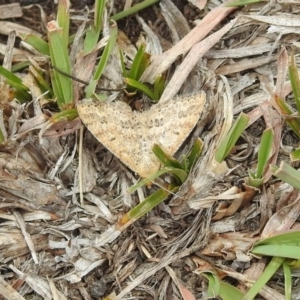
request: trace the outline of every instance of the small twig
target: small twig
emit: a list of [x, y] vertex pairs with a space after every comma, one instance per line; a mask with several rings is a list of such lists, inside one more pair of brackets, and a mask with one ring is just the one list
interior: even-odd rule
[[[70, 78], [75, 81], [76, 81], [85, 85], [89, 85], [89, 82], [82, 80], [63, 71], [56, 67], [57, 66], [52, 65], [52, 68], [63, 75]], [[125, 89], [123, 88], [117, 89], [101, 88], [96, 87], [95, 89], [98, 91], [121, 91]]]

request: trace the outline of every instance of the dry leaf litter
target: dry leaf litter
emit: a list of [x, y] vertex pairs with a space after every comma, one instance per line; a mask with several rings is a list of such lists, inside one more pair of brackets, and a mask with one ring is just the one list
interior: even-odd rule
[[[110, 295], [107, 299], [206, 299], [207, 282], [198, 273], [213, 266], [241, 282], [239, 288], [244, 289], [260, 275], [266, 263], [250, 255], [249, 250], [258, 239], [268, 236], [274, 231], [300, 227], [298, 220], [300, 209], [299, 192], [279, 181], [272, 180], [269, 170], [265, 175], [269, 184], [258, 191], [244, 185], [242, 179], [247, 176], [247, 169], [255, 167], [262, 130], [272, 127], [276, 136], [271, 160], [273, 164], [286, 159], [297, 143], [286, 127], [272, 100], [273, 95], [288, 96], [292, 89], [286, 73], [289, 50], [299, 53], [299, 4], [284, 0], [258, 3], [241, 8], [226, 7], [219, 1], [196, 1], [192, 2], [163, 0], [158, 4], [118, 24], [119, 32], [117, 44], [129, 61], [133, 59], [138, 45], [144, 42], [153, 59], [142, 80], [152, 83], [159, 74], [166, 73], [168, 84], [158, 105], [167, 105], [176, 95], [194, 94], [204, 90], [206, 94], [206, 106], [194, 130], [177, 153], [177, 158], [187, 151], [198, 135], [205, 141], [203, 154], [185, 183], [177, 193], [127, 228], [119, 228], [115, 226], [122, 215], [154, 191], [156, 186], [140, 188], [134, 195], [126, 192], [136, 181], [137, 177], [86, 130], [82, 131], [80, 119], [51, 123], [53, 107], [40, 91], [32, 75], [33, 69], [20, 75], [32, 94], [32, 102], [21, 104], [11, 96], [9, 88], [1, 78], [0, 96], [1, 102], [0, 126], [5, 139], [0, 152], [0, 231], [1, 259], [0, 294], [7, 299], [98, 299]], [[28, 33], [45, 36], [46, 23], [52, 19], [56, 9], [54, 4], [46, 1], [44, 5], [25, 2], [8, 4], [0, 2], [0, 53], [3, 66], [10, 70], [12, 64], [27, 60], [48, 72], [48, 59], [20, 44], [15, 34]], [[78, 33], [72, 46], [70, 59], [74, 66], [74, 75], [88, 81], [97, 60], [98, 51], [86, 57], [80, 56], [80, 36], [84, 31], [79, 25], [85, 21], [86, 10], [76, 5], [71, 10], [73, 28]], [[228, 132], [236, 115], [244, 111], [250, 118], [250, 125], [225, 163], [217, 164], [213, 158], [219, 142]], [[103, 87], [116, 88], [123, 84], [117, 49], [113, 54], [100, 83]], [[260, 293], [264, 299], [283, 299], [283, 287], [278, 280]], [[81, 85], [74, 81], [75, 103], [81, 100]], [[126, 4], [122, 1], [115, 1], [115, 8], [121, 10]], [[110, 101], [123, 96], [112, 92], [109, 96]], [[292, 293], [295, 300], [300, 295], [297, 285]], [[141, 106], [146, 108], [150, 104], [143, 98]], [[34, 13], [35, 18], [29, 20], [26, 15]], [[82, 183], [83, 198], [78, 197]]]

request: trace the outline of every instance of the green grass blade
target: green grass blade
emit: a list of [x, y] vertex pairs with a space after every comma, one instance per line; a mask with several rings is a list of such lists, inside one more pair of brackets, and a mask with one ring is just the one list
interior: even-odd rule
[[56, 79], [55, 79], [53, 71], [51, 69], [50, 74], [50, 76], [51, 80], [53, 93], [55, 98], [57, 102], [58, 104], [59, 102], [59, 106], [63, 104], [64, 102], [62, 97], [61, 92], [56, 83]]
[[27, 93], [29, 95], [27, 92], [28, 91], [30, 90], [26, 89], [26, 85], [25, 87], [22, 83], [18, 83], [12, 80], [8, 79], [7, 78], [5, 82], [9, 85], [14, 88], [18, 91], [22, 93], [24, 93], [24, 95]]
[[255, 297], [259, 292], [266, 284], [278, 269], [282, 264], [284, 262], [285, 258], [277, 257], [273, 257], [265, 269], [262, 275], [260, 276], [242, 299], [243, 300], [251, 300], [255, 299]]
[[239, 1], [228, 3], [225, 4], [226, 7], [244, 6], [245, 5], [253, 4], [262, 2], [262, 0], [239, 0]]
[[39, 37], [36, 36], [32, 34], [20, 34], [21, 39], [25, 42], [30, 45], [39, 52], [44, 55], [50, 56], [49, 46], [48, 43]]
[[95, 6], [94, 23], [95, 29], [100, 32], [102, 28], [102, 21], [105, 7], [106, 1], [107, 0], [96, 0], [95, 2]]
[[22, 80], [17, 76], [2, 66], [0, 64], [0, 75], [4, 76], [6, 79], [10, 81], [13, 87], [20, 89], [24, 91], [28, 91], [29, 90], [23, 83], [22, 85]]
[[152, 150], [155, 155], [159, 160], [162, 164], [163, 166], [167, 167], [183, 169], [183, 167], [181, 163], [173, 157], [170, 155], [166, 154], [160, 146], [156, 144], [155, 143], [152, 149]]
[[148, 177], [141, 180], [133, 186], [131, 187], [127, 190], [128, 193], [132, 193], [142, 186], [146, 185], [150, 182], [152, 182], [157, 178], [167, 173], [170, 173], [174, 175], [178, 180], [178, 186], [180, 186], [185, 180], [187, 176], [187, 174], [184, 170], [175, 168], [167, 167], [163, 167], [165, 168], [162, 168], [158, 171], [152, 175]]
[[69, 8], [70, 4], [69, 0], [59, 0], [58, 2], [57, 15], [57, 19], [58, 27], [62, 28], [61, 29], [62, 44], [63, 42], [64, 44], [64, 46], [67, 50], [69, 39], [69, 35], [70, 17], [70, 13]]
[[266, 167], [267, 167], [267, 163], [270, 157], [272, 149], [274, 137], [274, 133], [272, 129], [268, 129], [264, 130], [261, 141], [261, 143], [258, 154], [258, 163], [257, 167], [256, 178], [261, 178], [262, 175]]
[[285, 244], [279, 245], [270, 244], [268, 245], [259, 245], [254, 247], [251, 252], [257, 255], [274, 256], [287, 258], [296, 259], [300, 259], [300, 246], [283, 245]]
[[291, 162], [294, 162], [300, 160], [300, 148], [297, 148], [297, 149], [290, 153], [290, 158]]
[[112, 20], [117, 21], [128, 16], [136, 13], [141, 10], [150, 6], [159, 1], [160, 0], [146, 0], [142, 2], [138, 4], [137, 4], [130, 8], [119, 13], [118, 13], [111, 17]]
[[275, 166], [271, 166], [271, 168], [273, 175], [279, 178], [285, 182], [298, 189], [299, 191], [300, 189], [300, 177], [299, 175], [300, 173], [295, 169], [283, 161], [281, 163], [279, 168]]
[[162, 74], [155, 79], [155, 81], [153, 87], [154, 99], [152, 100], [159, 100], [161, 97], [165, 88], [165, 78]]
[[95, 80], [99, 80], [103, 72], [109, 58], [113, 50], [116, 43], [117, 36], [118, 30], [117, 25], [116, 23], [112, 23], [110, 28], [111, 30], [109, 39], [107, 44], [105, 48], [104, 49], [103, 54], [99, 63], [97, 67], [95, 72], [94, 77]]
[[188, 173], [183, 169], [171, 167], [166, 167], [162, 169], [164, 169], [167, 170], [169, 174], [171, 174], [177, 179], [176, 183], [179, 187], [180, 186], [184, 183], [188, 176]]
[[189, 154], [185, 157], [184, 155], [182, 162], [181, 160], [181, 165], [183, 165], [185, 171], [186, 170], [188, 172], [192, 169], [200, 157], [203, 149], [203, 141], [199, 138], [197, 138], [194, 143]]
[[54, 123], [55, 123], [62, 120], [66, 120], [66, 119], [70, 121], [76, 119], [74, 118], [78, 117], [78, 113], [77, 109], [68, 109], [61, 112], [55, 114], [51, 117], [51, 121]]
[[233, 286], [227, 283], [222, 281], [221, 284], [220, 292], [220, 296], [222, 300], [238, 300], [243, 299], [243, 297], [245, 294], [241, 291]]
[[202, 149], [203, 145], [200, 139], [197, 139], [194, 144], [190, 153], [187, 157], [189, 164], [187, 169], [183, 167], [182, 163], [175, 159], [171, 156], [165, 153], [158, 145], [154, 145], [152, 149], [156, 156], [165, 167], [161, 169], [157, 172], [151, 176], [144, 179], [140, 181], [128, 190], [128, 193], [132, 193], [139, 188], [161, 176], [167, 173], [174, 175], [177, 180], [179, 187], [185, 181], [188, 175], [188, 172], [198, 159], [201, 154]]
[[145, 52], [145, 45], [143, 44], [141, 44], [134, 58], [128, 77], [135, 80], [139, 80], [141, 76], [150, 63], [150, 55], [146, 53]]
[[[294, 112], [288, 104], [282, 99], [279, 96], [275, 95], [274, 100], [280, 109], [282, 114], [287, 116], [286, 118], [286, 122], [292, 129], [296, 135], [300, 138], [300, 121], [298, 117], [293, 117]], [[290, 117], [288, 116], [293, 115]]]
[[169, 172], [169, 169], [167, 168], [162, 168], [152, 175], [139, 181], [139, 182], [134, 185], [127, 190], [127, 193], [131, 194], [139, 188], [143, 186], [148, 184], [148, 183], [153, 181], [157, 178]]
[[27, 97], [31, 95], [27, 92], [27, 89], [25, 89], [23, 84], [22, 83], [20, 84], [13, 81], [9, 79], [5, 79], [7, 80], [5, 82], [10, 86], [14, 88], [20, 93], [24, 96], [25, 96], [26, 99], [28, 99], [31, 97]]
[[260, 187], [263, 183], [264, 181], [264, 177], [258, 178], [256, 178], [256, 174], [250, 170], [248, 170], [249, 177], [248, 178], [248, 183], [247, 183], [248, 185], [256, 188]]
[[122, 218], [121, 223], [124, 224], [130, 220], [130, 221], [139, 219], [141, 217], [147, 213], [160, 203], [165, 200], [167, 199], [170, 194], [170, 193], [174, 193], [179, 189], [177, 188], [179, 187], [170, 185], [164, 189], [161, 189], [157, 191], [148, 197], [142, 202], [132, 209]]
[[11, 67], [11, 72], [14, 73], [22, 70], [25, 69], [30, 66], [30, 62], [28, 61], [23, 61], [21, 62], [16, 64]]
[[53, 91], [51, 87], [50, 87], [48, 83], [43, 77], [41, 73], [35, 67], [31, 66], [29, 68], [32, 75], [33, 75], [37, 82], [39, 87], [40, 87], [42, 94], [46, 92], [48, 92], [47, 96], [51, 98], [53, 97]]
[[0, 144], [2, 144], [5, 140], [4, 136], [2, 132], [2, 130], [0, 130]]
[[103, 94], [97, 94], [95, 93], [93, 94], [96, 99], [100, 101], [105, 101], [107, 99], [107, 95]]
[[282, 233], [277, 234], [273, 236], [263, 239], [259, 241], [255, 244], [255, 247], [259, 245], [280, 245], [278, 244], [285, 245], [293, 245], [300, 246], [300, 231], [298, 230], [290, 230], [290, 231]]
[[102, 55], [100, 60], [98, 64], [94, 75], [93, 78], [88, 86], [85, 91], [86, 93], [86, 98], [91, 98], [94, 92], [100, 78], [105, 68], [111, 54], [114, 48], [116, 42], [118, 29], [116, 23], [112, 23], [111, 26], [111, 31], [109, 39], [105, 47]]
[[129, 72], [128, 78], [129, 77], [131, 79], [137, 80], [139, 79], [137, 75], [138, 73], [138, 69], [141, 63], [144, 53], [145, 49], [145, 45], [143, 44], [142, 43], [140, 47], [139, 47], [137, 52], [132, 63], [131, 68]]
[[156, 97], [155, 96], [153, 92], [149, 87], [142, 83], [140, 83], [140, 82], [130, 78], [125, 78], [124, 81], [128, 86], [132, 88], [133, 89], [128, 89], [132, 91], [132, 92], [136, 90], [142, 91], [145, 94], [151, 99], [154, 100], [158, 100], [154, 98]]
[[99, 39], [100, 35], [101, 32], [97, 30], [94, 26], [92, 26], [87, 30], [86, 35], [84, 41], [84, 54], [88, 54], [89, 53], [93, 50]]
[[208, 287], [207, 296], [210, 297], [214, 297], [219, 296], [221, 287], [221, 282], [218, 276], [218, 275], [211, 271], [205, 271], [200, 274], [207, 278], [208, 282]]
[[86, 54], [91, 52], [95, 47], [99, 39], [102, 28], [102, 23], [103, 17], [106, 1], [104, 0], [96, 0], [95, 3], [94, 24], [94, 25], [89, 28], [86, 33], [86, 36], [84, 42], [84, 53]]
[[[48, 23], [48, 35], [50, 54], [52, 64], [64, 72], [70, 75], [70, 63], [68, 55], [67, 44], [63, 37], [63, 31], [54, 20]], [[73, 90], [72, 79], [60, 73], [53, 69], [53, 78], [55, 82], [51, 84], [56, 86], [55, 88], [53, 87], [54, 92], [59, 94], [56, 94], [59, 108], [63, 109], [70, 104], [73, 103]]]
[[224, 160], [234, 146], [236, 142], [242, 133], [245, 129], [248, 123], [249, 119], [249, 118], [246, 114], [242, 113], [241, 113], [238, 118], [233, 125], [228, 134], [225, 138], [220, 144], [216, 152], [215, 156], [215, 160], [220, 163]]
[[298, 70], [296, 64], [294, 55], [292, 54], [290, 58], [289, 69], [289, 75], [295, 101], [297, 108], [299, 114], [300, 111], [300, 82]]
[[285, 299], [287, 300], [291, 300], [292, 298], [292, 278], [291, 269], [289, 265], [285, 262], [284, 262], [282, 266], [283, 266], [284, 277], [285, 295]]
[[0, 75], [1, 75], [6, 78], [5, 83], [17, 90], [16, 91], [14, 97], [18, 99], [21, 103], [23, 103], [31, 99], [31, 94], [30, 96], [28, 87], [23, 84], [21, 79], [17, 76], [8, 70], [1, 66], [0, 67]]

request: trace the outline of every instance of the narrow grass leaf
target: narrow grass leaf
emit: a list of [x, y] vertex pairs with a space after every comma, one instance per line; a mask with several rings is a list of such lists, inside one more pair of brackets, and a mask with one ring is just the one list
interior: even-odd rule
[[200, 273], [208, 280], [208, 284], [207, 297], [216, 297], [220, 295], [221, 283], [221, 282], [218, 275], [211, 271], [205, 271]]
[[249, 118], [246, 114], [242, 113], [241, 113], [238, 118], [233, 125], [228, 134], [225, 138], [220, 144], [216, 152], [215, 156], [215, 160], [220, 163], [224, 160], [234, 146], [236, 142], [242, 133], [245, 129], [248, 123], [249, 119]]
[[279, 245], [277, 244], [286, 245], [293, 245], [300, 246], [300, 231], [298, 230], [290, 230], [290, 231], [282, 233], [277, 234], [267, 238], [263, 239], [259, 241], [255, 244], [255, 247], [259, 245]]
[[56, 83], [56, 80], [54, 74], [52, 70], [50, 70], [50, 75], [52, 86], [53, 93], [55, 97], [55, 99], [59, 105], [62, 105], [63, 103], [64, 102], [62, 97], [61, 92]]
[[155, 80], [153, 87], [154, 99], [152, 100], [159, 100], [161, 96], [162, 95], [165, 88], [165, 77], [163, 75], [159, 75]]
[[225, 4], [226, 7], [244, 6], [245, 5], [253, 4], [262, 2], [262, 0], [239, 0], [239, 1], [228, 3]]
[[87, 31], [85, 36], [84, 43], [84, 53], [85, 55], [89, 53], [93, 50], [99, 39], [100, 35], [100, 31], [99, 31], [93, 26], [91, 26]]
[[24, 97], [26, 94], [29, 95], [27, 92], [27, 89], [25, 89], [23, 84], [17, 83], [16, 82], [9, 79], [5, 79], [7, 80], [5, 82], [10, 86], [16, 89], [18, 92], [23, 93], [24, 93]]
[[35, 78], [37, 83], [41, 90], [42, 94], [43, 94], [46, 92], [48, 92], [47, 96], [51, 98], [53, 97], [53, 91], [52, 89], [42, 75], [41, 72], [34, 67], [32, 66], [29, 67], [30, 72], [34, 77]]
[[143, 186], [148, 184], [148, 183], [153, 181], [157, 178], [169, 172], [169, 168], [162, 168], [152, 175], [139, 181], [139, 182], [134, 185], [127, 190], [127, 193], [132, 193], [138, 189], [139, 188]]
[[137, 79], [139, 80], [142, 75], [147, 68], [149, 66], [150, 62], [151, 55], [148, 53], [144, 52], [142, 56], [142, 60], [141, 60], [139, 65], [138, 68], [136, 76], [136, 80]]
[[183, 169], [177, 168], [167, 167], [162, 169], [168, 170], [168, 173], [173, 175], [177, 180], [177, 185], [180, 186], [184, 183], [188, 176], [188, 173]]
[[28, 87], [23, 84], [21, 79], [17, 76], [3, 67], [1, 65], [0, 67], [0, 75], [1, 75], [6, 78], [5, 81], [5, 83], [16, 90], [14, 93], [14, 97], [18, 99], [21, 103], [23, 103], [31, 99], [31, 94], [30, 96]]
[[4, 76], [9, 82], [9, 86], [10, 85], [20, 90], [27, 91], [29, 90], [28, 87], [23, 84], [21, 79], [17, 76], [2, 66], [0, 64], [0, 75]]
[[264, 181], [264, 177], [258, 178], [256, 178], [256, 173], [255, 173], [250, 170], [248, 170], [249, 177], [248, 180], [247, 184], [250, 186], [257, 188], [261, 186], [262, 185]]
[[286, 103], [286, 101], [278, 96], [276, 96], [275, 95], [274, 100], [279, 107], [281, 111], [281, 114], [286, 115], [288, 116], [293, 114], [294, 112], [290, 106]]
[[222, 300], [238, 300], [242, 299], [245, 294], [241, 291], [233, 286], [223, 281], [221, 283], [220, 292], [219, 294]]
[[259, 292], [266, 284], [275, 273], [282, 264], [284, 262], [285, 258], [277, 257], [273, 257], [265, 269], [262, 275], [257, 279], [253, 285], [242, 299], [243, 300], [251, 300], [255, 299], [255, 297]]
[[2, 144], [5, 140], [4, 136], [2, 132], [2, 130], [0, 130], [0, 144]]
[[292, 268], [299, 269], [300, 267], [300, 259], [296, 260], [287, 260], [288, 265]]
[[157, 178], [163, 175], [168, 173], [174, 175], [177, 180], [178, 180], [175, 185], [178, 186], [182, 185], [182, 183], [186, 180], [187, 176], [187, 172], [183, 171], [185, 170], [174, 168], [169, 167], [165, 167], [163, 168], [162, 168], [158, 171], [152, 175], [139, 181], [139, 182], [134, 185], [127, 190], [127, 193], [132, 193], [142, 186], [146, 185], [150, 182], [152, 182]]
[[300, 148], [297, 148], [297, 149], [290, 153], [290, 158], [291, 162], [294, 162], [300, 160]]
[[151, 99], [156, 101], [155, 96], [153, 92], [149, 87], [142, 83], [136, 80], [129, 78], [125, 78], [124, 81], [130, 88], [126, 88], [130, 91], [128, 92], [133, 92], [137, 90], [141, 91], [149, 97]]
[[110, 29], [111, 29], [110, 36], [102, 54], [101, 58], [96, 68], [95, 73], [93, 77], [93, 79], [85, 90], [86, 96], [86, 98], [91, 98], [94, 92], [100, 78], [104, 70], [115, 45], [117, 37], [117, 27], [116, 23], [112, 23]]
[[270, 244], [268, 245], [259, 245], [254, 247], [251, 251], [253, 253], [257, 255], [274, 256], [295, 259], [300, 259], [300, 246], [296, 246], [286, 245], [283, 244], [279, 245]]
[[121, 221], [122, 224], [126, 223], [129, 220], [136, 220], [138, 219], [147, 213], [160, 203], [165, 200], [166, 200], [170, 193], [174, 193], [178, 190], [177, 186], [168, 185], [165, 189], [161, 189], [157, 191], [148, 197], [142, 202], [125, 214]]
[[[50, 48], [50, 55], [52, 64], [66, 73], [70, 75], [70, 64], [67, 47], [66, 46], [68, 42], [64, 41], [63, 32], [62, 28], [59, 28], [57, 22], [53, 21], [48, 23], [48, 36]], [[53, 78], [55, 81], [56, 89], [52, 89], [58, 93], [57, 98], [58, 104], [61, 109], [73, 102], [73, 90], [72, 79], [54, 70], [53, 73]]]
[[274, 98], [274, 100], [280, 109], [282, 114], [285, 116], [285, 120], [288, 125], [289, 125], [296, 135], [300, 138], [300, 122], [298, 114], [295, 117], [294, 112], [288, 104], [282, 99], [278, 96], [276, 95]]
[[108, 97], [104, 94], [98, 94], [94, 93], [94, 97], [98, 100], [101, 101], [105, 101], [107, 98]]
[[36, 50], [42, 54], [45, 55], [49, 56], [50, 54], [49, 47], [48, 43], [39, 37], [36, 36], [32, 34], [20, 34], [21, 39], [25, 42], [30, 45]]
[[28, 61], [23, 61], [21, 62], [16, 64], [11, 67], [11, 72], [14, 73], [22, 70], [28, 67], [29, 65], [30, 67], [30, 62]]
[[91, 52], [95, 47], [99, 39], [102, 28], [102, 23], [103, 17], [106, 1], [100, 0], [96, 0], [95, 5], [94, 21], [94, 25], [89, 28], [86, 33], [86, 36], [84, 42], [84, 53], [87, 54]]
[[285, 299], [287, 300], [291, 300], [292, 298], [292, 278], [291, 269], [289, 265], [285, 262], [284, 261], [282, 266], [283, 268], [284, 277], [285, 295]]
[[99, 63], [97, 66], [94, 76], [95, 81], [96, 80], [99, 80], [102, 74], [112, 52], [116, 43], [118, 28], [117, 29], [117, 24], [113, 22], [110, 27], [110, 36], [107, 43], [105, 47]]
[[258, 154], [258, 161], [256, 174], [256, 178], [261, 178], [262, 175], [264, 171], [267, 166], [267, 163], [271, 155], [272, 147], [273, 146], [274, 134], [273, 130], [269, 128], [269, 129], [264, 130], [261, 141]]
[[289, 69], [289, 75], [292, 88], [298, 112], [300, 112], [300, 82], [299, 75], [294, 55], [292, 54], [290, 58]]
[[67, 109], [63, 111], [55, 114], [51, 117], [51, 121], [54, 123], [56, 123], [62, 120], [66, 120], [66, 119], [70, 121], [76, 119], [74, 118], [78, 117], [78, 113], [77, 109]]
[[152, 149], [152, 150], [155, 155], [159, 160], [162, 164], [163, 166], [167, 167], [183, 169], [183, 167], [181, 163], [173, 157], [170, 155], [166, 154], [160, 146], [156, 144], [155, 143]]
[[282, 161], [279, 167], [279, 168], [275, 166], [271, 166], [271, 168], [273, 175], [279, 178], [285, 182], [298, 189], [299, 191], [300, 189], [300, 173], [295, 169], [283, 161]]
[[102, 21], [104, 13], [105, 5], [106, 5], [106, 1], [100, 0], [96, 0], [95, 3], [95, 8], [94, 21], [94, 25], [96, 29], [96, 30], [100, 32], [102, 28]]
[[[137, 80], [139, 79], [141, 75], [140, 73], [144, 71], [145, 69], [146, 68], [144, 62], [142, 65], [142, 63], [144, 59], [145, 50], [145, 46], [146, 45], [142, 44], [141, 45], [138, 49], [131, 66], [128, 77], [132, 79]], [[141, 71], [140, 69], [142, 68], [143, 70]]]
[[200, 157], [203, 149], [203, 141], [199, 138], [197, 138], [194, 143], [189, 154], [187, 156], [181, 163], [183, 166], [184, 164], [184, 169], [188, 172], [192, 169]]
[[116, 14], [111, 17], [112, 20], [117, 21], [121, 19], [129, 16], [136, 13], [141, 10], [157, 2], [159, 2], [159, 0], [146, 0], [133, 6], [128, 9]]
[[70, 16], [70, 10], [69, 12], [70, 1], [68, 0], [60, 0], [58, 1], [57, 14], [57, 19], [58, 27], [60, 27], [62, 32], [61, 35], [62, 39], [61, 39], [63, 44], [64, 42], [64, 46], [67, 50], [69, 40], [69, 36]]

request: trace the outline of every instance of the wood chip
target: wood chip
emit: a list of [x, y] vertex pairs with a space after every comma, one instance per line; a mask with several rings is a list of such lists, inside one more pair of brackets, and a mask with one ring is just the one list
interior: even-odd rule
[[21, 17], [22, 17], [23, 13], [21, 8], [20, 3], [10, 3], [12, 4], [0, 5], [0, 19], [16, 18]]

